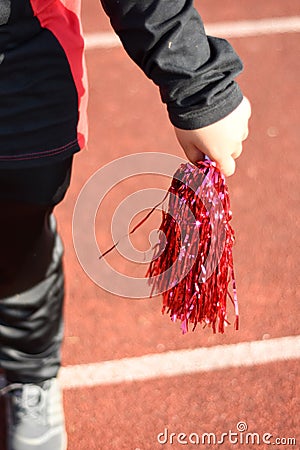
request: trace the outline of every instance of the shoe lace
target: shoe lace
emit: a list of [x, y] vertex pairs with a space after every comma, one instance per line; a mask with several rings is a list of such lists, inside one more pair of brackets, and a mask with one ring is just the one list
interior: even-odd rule
[[30, 417], [34, 419], [38, 419], [42, 420], [44, 416], [45, 407], [46, 401], [46, 393], [44, 389], [40, 386], [35, 384], [29, 384], [13, 383], [6, 386], [0, 390], [0, 395], [5, 396], [9, 398], [13, 406], [14, 414], [17, 419], [26, 416]]

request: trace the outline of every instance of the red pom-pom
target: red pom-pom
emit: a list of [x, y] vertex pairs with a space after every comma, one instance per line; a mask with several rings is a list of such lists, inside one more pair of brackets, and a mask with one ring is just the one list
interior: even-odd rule
[[[234, 240], [234, 233], [230, 223], [231, 215], [228, 191], [224, 177], [212, 162], [207, 160], [200, 163], [197, 167], [189, 163], [181, 165], [174, 176], [169, 191], [169, 202], [168, 211], [164, 212], [160, 229], [160, 240], [155, 249], [155, 254], [147, 273], [152, 289], [152, 294], [163, 294], [163, 313], [169, 313], [173, 321], [180, 320], [183, 333], [187, 333], [189, 322], [194, 328], [199, 324], [211, 326], [214, 332], [218, 331], [223, 333], [225, 323], [229, 323], [227, 319], [226, 303], [228, 295], [235, 307], [235, 329], [238, 329], [238, 309], [236, 288], [233, 265], [232, 248]], [[228, 290], [232, 282], [232, 296]]]

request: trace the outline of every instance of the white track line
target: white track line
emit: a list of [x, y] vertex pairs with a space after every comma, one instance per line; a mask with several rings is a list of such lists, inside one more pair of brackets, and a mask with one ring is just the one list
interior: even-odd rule
[[117, 47], [121, 46], [121, 43], [117, 35], [112, 32], [99, 32], [97, 33], [88, 33], [84, 35], [85, 45], [85, 49], [88, 50], [104, 48], [108, 48]]
[[255, 36], [263, 34], [289, 33], [298, 32], [300, 31], [300, 16], [294, 16], [290, 17], [282, 17], [278, 18], [262, 19], [250, 21], [228, 22], [212, 24], [205, 27], [207, 34], [224, 36], [225, 37], [242, 37]]
[[[291, 16], [289, 17], [280, 17], [247, 21], [224, 22], [212, 24], [208, 24], [205, 26], [207, 34], [228, 38], [237, 37], [244, 37], [261, 35], [266, 34], [287, 33], [300, 32], [300, 16]], [[110, 48], [122, 45], [121, 44], [119, 38], [112, 32], [101, 32], [97, 33], [89, 33], [85, 34], [85, 46], [86, 50], [101, 48]]]
[[61, 368], [59, 377], [61, 385], [65, 389], [84, 387], [89, 387], [127, 382], [140, 381], [205, 372], [236, 367], [246, 367], [273, 362], [296, 359], [300, 359], [300, 336], [292, 336], [267, 340], [247, 342], [229, 345], [221, 345], [208, 348], [200, 348], [189, 350], [181, 350], [130, 358], [102, 362], [98, 363], [69, 366]]

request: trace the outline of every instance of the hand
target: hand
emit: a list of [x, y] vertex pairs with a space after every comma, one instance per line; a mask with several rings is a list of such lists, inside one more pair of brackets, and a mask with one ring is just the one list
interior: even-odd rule
[[248, 137], [248, 122], [251, 115], [251, 107], [248, 100], [245, 96], [241, 103], [234, 111], [224, 118], [217, 122], [208, 126], [199, 129], [191, 130], [185, 130], [174, 127], [177, 138], [187, 157], [193, 164], [204, 159], [204, 155], [207, 155], [211, 160], [216, 162], [217, 166], [225, 176], [233, 175], [235, 171], [235, 159], [239, 157], [242, 151], [242, 142]]

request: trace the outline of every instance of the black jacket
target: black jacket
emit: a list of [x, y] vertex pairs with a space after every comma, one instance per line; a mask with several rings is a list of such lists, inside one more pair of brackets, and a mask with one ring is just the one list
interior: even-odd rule
[[159, 86], [162, 100], [167, 104], [170, 120], [177, 128], [192, 129], [200, 128], [213, 123], [226, 116], [238, 106], [242, 99], [242, 94], [234, 79], [242, 69], [241, 61], [227, 40], [206, 36], [201, 18], [194, 7], [192, 0], [101, 0], [104, 9], [110, 18], [112, 26], [120, 38], [126, 51], [150, 79]]

